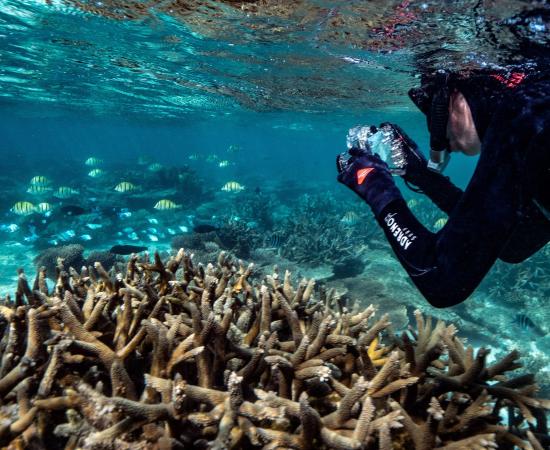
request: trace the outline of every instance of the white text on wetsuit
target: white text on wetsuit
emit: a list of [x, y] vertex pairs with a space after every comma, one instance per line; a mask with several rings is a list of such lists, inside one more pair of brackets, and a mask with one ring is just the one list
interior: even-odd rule
[[394, 217], [397, 213], [388, 213], [384, 219], [384, 223], [385, 222], [390, 232], [396, 239], [399, 245], [406, 250], [417, 237], [407, 228], [401, 228], [397, 223]]

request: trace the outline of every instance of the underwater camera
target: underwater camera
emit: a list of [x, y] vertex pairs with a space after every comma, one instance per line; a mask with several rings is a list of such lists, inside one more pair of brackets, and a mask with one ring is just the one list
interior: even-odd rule
[[384, 123], [378, 128], [372, 125], [368, 126], [359, 126], [349, 129], [347, 137], [347, 145], [348, 149], [355, 148], [359, 148], [371, 154], [376, 154], [388, 165], [390, 173], [395, 176], [404, 174], [406, 170], [407, 162], [406, 156], [403, 150], [403, 140], [398, 130], [388, 123]]

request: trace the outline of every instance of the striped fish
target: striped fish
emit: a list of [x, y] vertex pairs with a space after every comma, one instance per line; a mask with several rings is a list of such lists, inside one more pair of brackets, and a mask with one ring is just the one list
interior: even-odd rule
[[176, 203], [171, 200], [167, 199], [161, 199], [155, 204], [154, 209], [161, 211], [178, 209], [181, 208], [181, 205], [177, 205]]
[[148, 166], [148, 170], [152, 172], [157, 172], [161, 170], [162, 170], [163, 166], [161, 164], [157, 163], [153, 163]]
[[359, 219], [359, 216], [353, 211], [347, 211], [342, 217], [340, 221], [341, 223], [345, 225], [352, 226], [358, 223]]
[[91, 170], [87, 175], [93, 178], [97, 178], [103, 176], [105, 173], [105, 171], [101, 169], [96, 169], [98, 168]]
[[529, 332], [541, 337], [546, 334], [539, 326], [535, 324], [529, 316], [523, 313], [519, 313], [514, 317], [513, 322], [515, 324], [524, 331]]
[[26, 192], [31, 194], [34, 195], [40, 195], [45, 193], [51, 190], [51, 188], [45, 185], [35, 184], [31, 184], [27, 190]]
[[103, 160], [95, 157], [90, 157], [85, 161], [85, 165], [88, 166], [94, 167], [102, 164], [103, 162]]
[[45, 214], [51, 211], [52, 211], [52, 205], [46, 202], [42, 202], [35, 206], [35, 212], [42, 214]]
[[407, 201], [407, 206], [411, 209], [415, 208], [418, 204], [418, 201], [415, 199], [409, 199], [411, 200]]
[[113, 189], [116, 191], [120, 193], [125, 193], [130, 192], [136, 190], [136, 186], [132, 183], [130, 182], [124, 181], [117, 184], [117, 186]]
[[50, 184], [51, 182], [47, 177], [40, 175], [36, 176], [34, 176], [30, 181], [30, 185], [42, 186], [46, 186]]
[[281, 247], [283, 244], [284, 240], [283, 236], [277, 233], [273, 233], [270, 237], [271, 238], [267, 239], [266, 244], [265, 244], [267, 248], [277, 249]]
[[222, 191], [227, 192], [240, 192], [245, 189], [241, 184], [235, 181], [228, 181], [221, 189]]
[[34, 213], [35, 212], [35, 208], [33, 204], [29, 202], [25, 201], [18, 201], [11, 209], [11, 211], [17, 215], [22, 216], [26, 216]]
[[65, 186], [60, 186], [53, 195], [58, 198], [61, 199], [66, 199], [79, 194], [79, 191], [75, 189]]

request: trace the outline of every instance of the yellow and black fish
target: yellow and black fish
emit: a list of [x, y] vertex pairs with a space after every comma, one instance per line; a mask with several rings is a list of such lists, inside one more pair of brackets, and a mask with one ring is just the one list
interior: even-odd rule
[[89, 176], [93, 178], [97, 178], [102, 177], [105, 173], [105, 171], [101, 169], [95, 168], [88, 173]]
[[58, 198], [61, 199], [66, 199], [74, 196], [79, 194], [79, 191], [75, 189], [65, 186], [60, 186], [53, 195]]
[[347, 211], [342, 217], [340, 221], [341, 223], [345, 225], [352, 226], [358, 223], [359, 219], [359, 216], [353, 211]]
[[30, 181], [30, 185], [39, 186], [46, 186], [50, 184], [51, 182], [47, 177], [40, 175], [36, 176], [34, 176]]
[[85, 165], [93, 167], [95, 167], [102, 164], [103, 162], [103, 160], [95, 157], [90, 157], [85, 161]]
[[26, 216], [34, 213], [35, 212], [35, 208], [33, 204], [27, 201], [18, 201], [11, 209], [11, 211], [17, 215], [22, 216]]
[[114, 189], [114, 190], [120, 193], [126, 193], [131, 192], [137, 189], [137, 188], [133, 183], [125, 181], [121, 181]]
[[181, 208], [181, 205], [177, 205], [176, 203], [171, 200], [167, 199], [161, 199], [155, 204], [154, 209], [161, 211], [172, 210]]
[[34, 195], [39, 195], [44, 194], [52, 189], [46, 185], [36, 184], [31, 184], [27, 190], [26, 192], [31, 194]]
[[42, 214], [45, 214], [49, 212], [53, 209], [51, 204], [46, 202], [42, 202], [35, 206], [35, 212]]
[[239, 183], [235, 181], [228, 181], [221, 189], [222, 191], [227, 192], [240, 192], [246, 188]]

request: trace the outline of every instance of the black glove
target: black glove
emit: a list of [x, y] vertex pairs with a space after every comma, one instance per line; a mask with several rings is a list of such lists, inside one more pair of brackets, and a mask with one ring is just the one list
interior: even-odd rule
[[347, 186], [355, 192], [363, 199], [367, 202], [377, 217], [381, 214], [384, 208], [391, 202], [397, 199], [402, 199], [400, 192], [396, 186], [386, 163], [382, 161], [378, 155], [368, 153], [361, 149], [353, 148], [349, 150], [350, 159], [342, 155], [338, 155], [336, 162], [339, 173], [337, 177], [338, 181]]
[[406, 160], [406, 167], [405, 172], [402, 176], [404, 180], [415, 185], [422, 185], [422, 179], [429, 170], [427, 166], [428, 162], [419, 149], [416, 143], [397, 125], [386, 122], [379, 125], [381, 128], [389, 125], [393, 130], [395, 138], [401, 140], [401, 150]]

